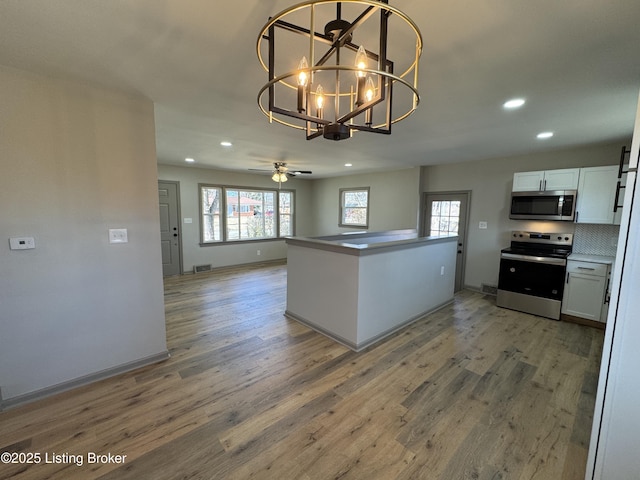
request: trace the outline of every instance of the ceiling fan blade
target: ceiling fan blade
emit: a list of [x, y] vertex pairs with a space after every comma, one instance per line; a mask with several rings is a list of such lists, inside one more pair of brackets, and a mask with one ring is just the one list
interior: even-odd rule
[[305, 171], [299, 170], [295, 170], [291, 172], [288, 172], [293, 175], [308, 174], [312, 174], [312, 171]]

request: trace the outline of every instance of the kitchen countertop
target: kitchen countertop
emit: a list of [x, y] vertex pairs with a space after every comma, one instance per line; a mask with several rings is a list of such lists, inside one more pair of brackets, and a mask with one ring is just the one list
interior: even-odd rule
[[596, 263], [613, 265], [615, 261], [615, 257], [610, 256], [606, 256], [587, 254], [575, 253], [571, 253], [568, 258], [568, 260], [572, 260]]

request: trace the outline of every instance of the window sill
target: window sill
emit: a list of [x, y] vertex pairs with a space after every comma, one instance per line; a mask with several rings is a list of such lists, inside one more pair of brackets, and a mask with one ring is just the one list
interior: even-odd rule
[[215, 242], [199, 243], [199, 247], [206, 247], [228, 245], [248, 244], [257, 243], [273, 242], [286, 240], [287, 237], [279, 237], [275, 238], [254, 239], [246, 240], [236, 240]]

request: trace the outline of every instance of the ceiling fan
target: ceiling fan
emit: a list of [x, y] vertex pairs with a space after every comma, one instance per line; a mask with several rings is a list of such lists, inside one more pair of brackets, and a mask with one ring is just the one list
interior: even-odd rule
[[272, 180], [278, 183], [280, 188], [282, 183], [287, 181], [289, 177], [294, 177], [298, 175], [307, 174], [312, 174], [312, 171], [304, 170], [292, 170], [288, 168], [285, 162], [274, 162], [274, 170], [256, 169], [252, 168], [248, 170], [254, 171], [258, 171], [265, 172], [270, 171], [272, 174]]

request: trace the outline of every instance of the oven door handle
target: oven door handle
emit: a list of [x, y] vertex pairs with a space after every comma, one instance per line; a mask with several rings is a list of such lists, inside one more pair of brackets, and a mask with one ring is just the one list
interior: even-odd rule
[[566, 259], [547, 257], [532, 256], [526, 255], [506, 253], [502, 253], [501, 258], [517, 260], [536, 263], [540, 263], [553, 265], [557, 265], [566, 266]]

